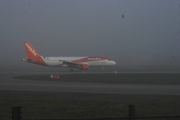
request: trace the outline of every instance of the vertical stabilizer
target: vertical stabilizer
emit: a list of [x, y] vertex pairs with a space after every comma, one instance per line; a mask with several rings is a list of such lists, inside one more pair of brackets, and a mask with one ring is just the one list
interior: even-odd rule
[[33, 47], [29, 42], [25, 42], [24, 44], [25, 46], [26, 52], [28, 59], [26, 59], [30, 62], [34, 62], [33, 63], [42, 65], [46, 65], [46, 64], [41, 56]]
[[30, 59], [35, 59], [40, 57], [39, 53], [37, 52], [29, 42], [25, 42], [24, 44], [25, 46], [27, 57]]

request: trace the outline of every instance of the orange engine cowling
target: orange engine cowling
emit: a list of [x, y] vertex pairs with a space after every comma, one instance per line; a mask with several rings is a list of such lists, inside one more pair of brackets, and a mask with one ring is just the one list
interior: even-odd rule
[[82, 64], [77, 67], [81, 70], [88, 70], [89, 66], [86, 64]]

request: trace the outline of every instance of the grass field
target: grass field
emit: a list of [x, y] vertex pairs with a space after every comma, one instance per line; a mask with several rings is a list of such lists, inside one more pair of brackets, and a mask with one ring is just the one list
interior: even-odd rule
[[0, 119], [10, 119], [11, 113], [11, 107], [19, 106], [23, 107], [22, 110], [22, 117], [25, 119], [36, 119], [40, 118], [47, 119], [73, 118], [88, 118], [121, 117], [128, 117], [128, 105], [131, 104], [135, 105], [136, 111], [136, 116], [158, 116], [163, 115], [161, 116], [172, 115], [180, 115], [180, 96], [173, 96], [151, 95], [128, 95], [106, 94], [95, 94], [71, 93], [37, 92], [23, 92], [13, 91], [15, 92], [9, 91], [0, 91]]
[[[136, 111], [136, 116], [176, 116], [176, 115], [180, 116], [180, 96], [166, 95], [132, 95], [110, 94], [101, 94], [79, 93], [71, 93], [49, 92], [34, 92], [12, 91], [0, 91], [0, 119], [11, 120], [11, 107], [22, 106], [22, 118], [27, 119], [52, 119], [75, 118], [99, 118], [122, 117], [128, 117], [128, 105], [131, 104], [135, 105]], [[43, 81], [70, 82], [93, 83], [133, 84], [149, 84], [180, 85], [180, 73], [171, 73], [165, 74], [159, 73], [155, 74], [147, 73], [123, 73], [121, 74], [62, 74], [60, 79], [51, 79], [50, 74], [38, 75], [29, 75], [13, 76], [14, 79], [25, 80], [34, 80]]]

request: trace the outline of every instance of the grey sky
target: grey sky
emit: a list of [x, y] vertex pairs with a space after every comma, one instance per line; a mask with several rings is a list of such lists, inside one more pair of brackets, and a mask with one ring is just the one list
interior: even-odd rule
[[24, 48], [23, 42], [28, 41], [32, 44], [41, 55], [56, 56], [87, 56], [91, 55], [102, 56], [106, 56], [116, 61], [118, 65], [170, 65], [180, 65], [180, 1], [178, 0], [52, 0], [54, 1], [46, 0], [18, 0], [14, 1], [2, 0], [0, 2], [0, 66], [9, 65], [11, 66], [24, 65], [28, 63], [22, 62], [22, 58], [26, 56]]

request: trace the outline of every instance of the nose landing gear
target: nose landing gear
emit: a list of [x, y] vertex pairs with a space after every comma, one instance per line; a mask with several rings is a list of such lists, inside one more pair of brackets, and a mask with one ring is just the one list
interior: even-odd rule
[[102, 65], [102, 72], [104, 72], [104, 67]]

